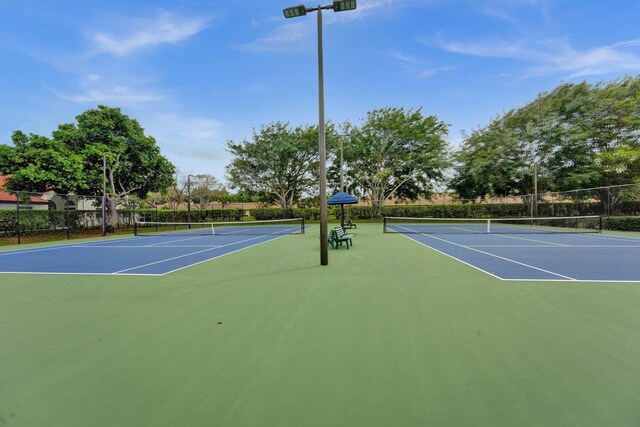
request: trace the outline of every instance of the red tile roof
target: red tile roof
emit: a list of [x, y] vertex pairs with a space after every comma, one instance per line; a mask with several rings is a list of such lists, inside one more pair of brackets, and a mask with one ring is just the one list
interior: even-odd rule
[[[6, 181], [12, 176], [10, 175], [0, 175], [0, 203], [5, 202], [17, 203], [17, 198], [16, 196], [5, 191], [3, 191]], [[31, 196], [30, 201], [31, 203], [42, 204], [48, 204], [48, 201], [39, 197]]]

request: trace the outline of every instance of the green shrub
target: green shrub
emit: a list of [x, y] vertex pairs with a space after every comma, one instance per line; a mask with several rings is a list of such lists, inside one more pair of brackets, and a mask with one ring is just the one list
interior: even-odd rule
[[620, 217], [607, 217], [603, 218], [603, 228], [607, 230], [630, 231], [636, 231], [640, 232], [640, 216], [626, 217], [628, 216], [622, 216]]

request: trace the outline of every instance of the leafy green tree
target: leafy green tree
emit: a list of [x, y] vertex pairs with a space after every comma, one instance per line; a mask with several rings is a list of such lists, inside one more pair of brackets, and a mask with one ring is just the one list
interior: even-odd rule
[[35, 135], [27, 136], [18, 130], [13, 136], [15, 162], [7, 168], [13, 175], [8, 185], [15, 190], [40, 191], [53, 188], [60, 192], [74, 192], [80, 194], [101, 196], [103, 184], [103, 154], [107, 160], [106, 172], [108, 185], [106, 201], [109, 228], [114, 228], [117, 222], [116, 208], [118, 198], [132, 195], [144, 198], [149, 191], [163, 190], [173, 182], [174, 166], [161, 154], [154, 138], [146, 135], [138, 122], [125, 115], [117, 109], [99, 105], [97, 109], [88, 110], [76, 117], [77, 124], [62, 124], [53, 133], [51, 139]]
[[82, 177], [83, 164], [81, 156], [59, 141], [34, 134], [27, 135], [20, 131], [16, 131], [12, 135], [13, 147], [5, 145], [1, 146], [0, 153], [1, 171], [6, 174], [12, 174], [11, 178], [7, 183], [7, 187], [14, 190], [42, 192], [55, 188], [64, 193], [82, 186], [83, 182]]
[[181, 173], [182, 172], [177, 171], [170, 185], [165, 188], [162, 194], [168, 205], [171, 210], [178, 210], [180, 206], [187, 201], [188, 195], [187, 186], [188, 176]]
[[369, 112], [362, 126], [351, 130], [348, 137], [345, 141], [344, 154], [349, 166], [348, 174], [350, 182], [361, 191], [362, 195], [370, 199], [372, 204], [372, 216], [379, 217], [385, 201], [392, 196], [401, 199], [416, 200], [419, 196], [428, 197], [432, 194], [434, 187], [443, 177], [443, 173], [448, 164], [446, 143], [447, 125], [433, 116], [423, 116], [421, 110], [406, 110], [402, 108], [384, 108]]
[[191, 201], [196, 204], [199, 209], [203, 210], [208, 208], [211, 202], [215, 201], [218, 196], [222, 194], [228, 194], [220, 181], [212, 175], [206, 174], [199, 174], [191, 177]]
[[245, 192], [270, 196], [285, 209], [291, 208], [294, 204], [303, 194], [312, 190], [313, 185], [317, 182], [318, 166], [318, 135], [317, 128], [312, 126], [301, 126], [291, 129], [287, 123], [275, 122], [261, 128], [259, 132], [254, 131], [252, 141], [245, 140], [240, 143], [227, 142], [227, 150], [235, 156], [230, 165], [226, 168], [228, 180], [232, 188]]
[[[535, 100], [520, 108], [509, 111], [468, 136], [456, 155], [456, 174], [450, 184], [461, 196], [469, 198], [533, 193], [533, 164], [537, 162], [539, 190], [563, 191], [639, 182], [640, 177], [640, 77], [627, 77], [604, 84], [591, 85], [586, 82], [560, 85], [549, 93], [540, 94]], [[599, 197], [606, 204], [612, 203], [609, 193], [603, 190]]]
[[523, 194], [529, 189], [530, 181], [530, 166], [524, 158], [522, 148], [516, 142], [515, 134], [499, 120], [484, 128], [475, 130], [471, 135], [467, 136], [460, 150], [454, 156], [456, 174], [449, 184], [461, 198], [470, 199], [482, 198], [486, 196], [502, 196], [516, 194]]

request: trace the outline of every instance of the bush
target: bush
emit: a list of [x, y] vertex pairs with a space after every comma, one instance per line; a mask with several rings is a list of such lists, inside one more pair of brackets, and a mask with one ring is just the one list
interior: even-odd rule
[[[141, 209], [135, 211], [119, 210], [120, 221], [128, 222], [127, 215], [134, 215], [139, 220], [158, 222], [189, 222], [189, 212], [185, 210], [174, 211], [170, 210]], [[244, 213], [244, 209], [223, 209], [203, 210], [191, 209], [190, 222], [210, 222], [233, 221], [239, 221], [243, 219]]]
[[636, 231], [640, 232], [640, 216], [634, 216], [632, 217], [609, 217], [603, 218], [603, 228], [607, 230], [630, 231]]
[[[250, 210], [250, 215], [257, 220], [287, 219], [292, 218], [303, 218], [306, 220], [319, 220], [320, 213], [318, 208], [309, 208], [301, 209], [295, 208], [291, 209], [271, 208], [259, 208]], [[336, 208], [332, 207], [328, 209], [328, 215], [337, 215]]]

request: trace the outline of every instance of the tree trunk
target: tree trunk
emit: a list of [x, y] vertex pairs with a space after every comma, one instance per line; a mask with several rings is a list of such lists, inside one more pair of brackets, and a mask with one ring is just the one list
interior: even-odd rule
[[117, 204], [116, 197], [108, 196], [106, 198], [106, 209], [107, 213], [106, 224], [106, 230], [110, 233], [114, 233], [116, 228], [118, 219], [117, 210]]
[[381, 218], [382, 216], [383, 209], [384, 205], [384, 199], [381, 200], [377, 199], [373, 199], [371, 200], [372, 206], [372, 219]]

